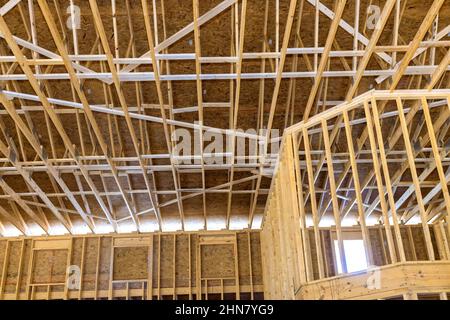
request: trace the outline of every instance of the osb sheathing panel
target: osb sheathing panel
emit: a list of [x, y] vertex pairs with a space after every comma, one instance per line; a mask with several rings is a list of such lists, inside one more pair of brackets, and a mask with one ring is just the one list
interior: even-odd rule
[[[178, 234], [141, 235], [133, 235], [132, 238], [154, 239], [145, 243], [151, 244], [153, 241], [153, 246], [130, 246], [114, 248], [113, 275], [113, 280], [128, 280], [130, 289], [142, 289], [142, 281], [135, 280], [146, 280], [149, 275], [149, 262], [151, 266], [153, 288], [167, 289], [191, 287], [195, 293], [196, 277], [198, 235], [194, 233]], [[87, 236], [71, 238], [70, 265], [77, 266], [82, 270], [81, 282], [81, 291], [94, 291], [97, 284], [97, 290], [110, 290], [111, 254], [112, 236]], [[5, 257], [7, 240], [0, 241], [0, 272], [4, 264], [7, 274], [4, 287], [0, 293], [0, 299], [4, 295], [14, 295], [16, 291], [16, 285], [18, 280], [19, 262], [22, 258], [22, 274], [19, 293], [24, 295], [27, 288], [31, 249], [33, 240], [25, 238], [23, 254], [21, 255], [22, 239], [9, 240], [9, 252], [7, 261]], [[56, 250], [47, 249], [43, 250], [34, 250], [31, 284], [47, 284], [64, 283], [66, 279], [67, 260], [70, 249], [62, 249]], [[262, 290], [261, 256], [258, 232], [243, 232], [237, 234], [238, 263], [240, 286], [250, 287], [250, 263], [248, 247], [248, 239], [250, 233], [250, 241], [253, 285], [259, 285]], [[234, 244], [209, 244], [202, 246], [201, 258], [202, 278], [213, 278], [234, 277], [235, 271]], [[235, 279], [224, 280], [224, 286], [235, 286]], [[34, 288], [34, 293], [46, 292], [47, 286]], [[126, 288], [124, 283], [114, 283], [114, 290]], [[64, 286], [54, 286], [51, 292], [63, 292]], [[210, 281], [209, 286], [216, 285], [220, 288], [220, 280]], [[52, 239], [64, 239], [63, 238], [48, 238], [51, 247]], [[96, 272], [99, 276], [96, 281]]]
[[[19, 270], [19, 266], [21, 265], [22, 269], [22, 274], [24, 277], [28, 276], [28, 270], [23, 266], [27, 266], [30, 259], [31, 242], [25, 241], [24, 246], [22, 259], [22, 263], [20, 264], [21, 250], [22, 245], [22, 241], [13, 241], [9, 243], [10, 248], [10, 252], [7, 264], [7, 276], [5, 286], [5, 291], [15, 291], [17, 285]], [[26, 283], [22, 282], [19, 284], [20, 290], [25, 290], [26, 286]], [[2, 255], [1, 251], [0, 255]]]
[[67, 265], [67, 260], [68, 250], [40, 250], [35, 252], [34, 260], [34, 264], [32, 276], [31, 281], [34, 284], [61, 283], [65, 282], [65, 277]]
[[161, 287], [173, 287], [173, 267], [174, 269], [173, 260], [173, 251], [174, 247], [173, 244], [174, 240], [174, 236], [171, 235], [165, 236], [161, 236], [160, 251], [161, 254], [160, 259], [161, 272], [160, 275]]
[[248, 244], [249, 246], [248, 239], [248, 235], [246, 234], [240, 234], [237, 238], [238, 251], [240, 255], [238, 260], [240, 279], [239, 278], [240, 284], [250, 284], [250, 272], [249, 255]]
[[[8, 258], [8, 265], [6, 279], [5, 290], [15, 290], [15, 286], [17, 285], [17, 279], [19, 267], [20, 259], [20, 254], [10, 254]], [[22, 242], [20, 241], [14, 241], [9, 244], [10, 248], [9, 250], [14, 253], [16, 252], [20, 252], [22, 244]], [[2, 264], [2, 262], [0, 262], [0, 267]]]
[[191, 250], [190, 254], [192, 263], [192, 280], [191, 278], [192, 285], [195, 285], [195, 282], [198, 274], [197, 269], [195, 266], [197, 265], [197, 255], [195, 250], [192, 250], [192, 248], [197, 248], [198, 242], [198, 237], [194, 236], [192, 236], [191, 239]]
[[385, 260], [385, 255], [383, 252], [383, 247], [386, 251], [386, 255], [387, 253], [387, 243], [385, 239], [385, 235], [383, 232], [383, 239], [380, 235], [379, 228], [373, 228], [369, 229], [369, 236], [371, 244], [373, 260], [375, 265], [383, 265]]
[[83, 287], [88, 290], [94, 290], [95, 286], [93, 279], [97, 269], [97, 253], [99, 246], [99, 240], [95, 238], [87, 238], [86, 240], [85, 261], [83, 266], [85, 274], [90, 275], [83, 278]]
[[100, 263], [99, 272], [100, 279], [99, 280], [99, 289], [103, 289], [104, 290], [108, 289], [109, 285], [109, 276], [111, 268], [110, 262], [111, 256], [111, 248], [112, 238], [102, 238], [101, 241]]
[[313, 273], [313, 278], [315, 279], [319, 277], [319, 273], [318, 269], [317, 258], [316, 244], [314, 240], [314, 234], [313, 230], [308, 230], [309, 244], [309, 250], [311, 258]]
[[[189, 239], [190, 235], [181, 235], [176, 237], [176, 251], [175, 255], [176, 261], [176, 266], [177, 266], [175, 274], [176, 285], [179, 286], [185, 287], [189, 286], [189, 270], [190, 266], [189, 253]], [[192, 247], [192, 242], [191, 245]]]
[[252, 264], [253, 284], [256, 285], [261, 285], [263, 284], [262, 271], [262, 264], [260, 263], [261, 259], [260, 233], [252, 233], [250, 237], [251, 237], [251, 256]]
[[221, 278], [234, 277], [235, 273], [235, 257], [233, 245], [229, 244], [223, 244], [219, 245], [202, 245], [201, 250], [201, 278]]
[[126, 247], [122, 248], [115, 248], [114, 253], [114, 257], [113, 280], [128, 280], [146, 279], [148, 276], [148, 257], [149, 249], [146, 247]]

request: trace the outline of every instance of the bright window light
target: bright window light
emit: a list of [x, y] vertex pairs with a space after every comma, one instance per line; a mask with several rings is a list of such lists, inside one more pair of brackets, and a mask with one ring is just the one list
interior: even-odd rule
[[[344, 240], [344, 251], [346, 259], [347, 265], [347, 269], [349, 273], [364, 270], [368, 268], [363, 241], [364, 240]], [[341, 259], [337, 240], [335, 240], [334, 243], [338, 272], [338, 273], [342, 273]]]

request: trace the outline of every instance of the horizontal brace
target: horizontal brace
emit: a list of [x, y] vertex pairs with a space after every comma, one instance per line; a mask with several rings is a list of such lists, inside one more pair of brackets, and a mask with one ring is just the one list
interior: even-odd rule
[[[155, 81], [154, 72], [134, 72], [132, 73], [118, 73], [120, 82], [151, 82]], [[404, 73], [404, 75], [429, 75], [433, 73], [438, 66], [434, 65], [428, 66], [409, 66]], [[160, 75], [160, 81], [197, 81], [197, 74], [171, 74], [169, 75]], [[199, 74], [200, 80], [233, 80], [237, 79], [237, 73], [204, 74]], [[266, 79], [276, 79], [277, 73], [244, 73], [240, 74], [241, 80]], [[302, 72], [282, 72], [282, 79], [303, 78], [315, 78], [317, 73], [313, 71], [306, 71]], [[111, 81], [112, 77], [111, 73], [86, 73], [77, 74], [78, 79], [97, 79], [105, 81]], [[70, 75], [67, 73], [55, 73], [51, 74], [35, 74], [36, 80], [70, 80]], [[352, 77], [356, 76], [356, 71], [325, 71], [322, 76], [326, 78], [343, 77]], [[362, 75], [368, 77], [387, 76], [391, 76], [396, 73], [396, 70], [366, 70]], [[7, 75], [0, 75], [0, 81], [29, 81], [25, 74], [9, 74]], [[450, 66], [445, 70], [450, 72]]]

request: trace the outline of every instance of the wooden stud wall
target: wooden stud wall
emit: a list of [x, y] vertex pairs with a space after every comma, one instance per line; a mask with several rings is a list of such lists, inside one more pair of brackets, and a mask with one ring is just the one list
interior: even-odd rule
[[130, 235], [33, 238], [13, 238], [0, 240], [0, 299], [164, 299], [262, 299], [263, 286], [259, 237], [259, 232], [213, 232], [208, 234], [188, 233], [181, 233], [145, 235]]
[[[311, 282], [337, 276], [338, 262], [344, 275], [348, 273], [346, 257], [353, 253], [344, 252], [344, 241], [353, 234], [363, 241], [368, 266], [382, 266], [413, 261], [423, 261], [450, 260], [450, 198], [447, 185], [450, 181], [448, 155], [448, 122], [450, 118], [450, 90], [428, 90], [370, 91], [350, 101], [290, 127], [285, 132], [267, 203], [261, 238], [265, 284], [265, 298], [295, 299], [300, 288]], [[344, 227], [343, 222], [348, 216], [357, 221], [356, 227]], [[443, 75], [437, 69], [432, 78], [438, 78]], [[358, 121], [349, 121], [356, 116], [360, 117]], [[324, 223], [333, 227], [323, 229]], [[338, 242], [335, 253], [334, 239]], [[337, 253], [342, 258], [337, 262]]]

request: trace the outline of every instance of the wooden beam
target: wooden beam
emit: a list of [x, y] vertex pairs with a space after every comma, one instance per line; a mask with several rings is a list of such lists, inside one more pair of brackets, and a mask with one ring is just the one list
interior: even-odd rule
[[303, 120], [307, 120], [309, 116], [311, 109], [316, 97], [319, 86], [321, 82], [323, 72], [324, 72], [328, 62], [329, 56], [332, 46], [333, 42], [335, 39], [339, 24], [339, 22], [342, 16], [347, 0], [339, 0], [337, 3], [335, 15], [332, 22], [327, 38], [324, 50], [321, 56], [319, 67], [318, 66], [316, 77], [307, 102], [303, 116]]

